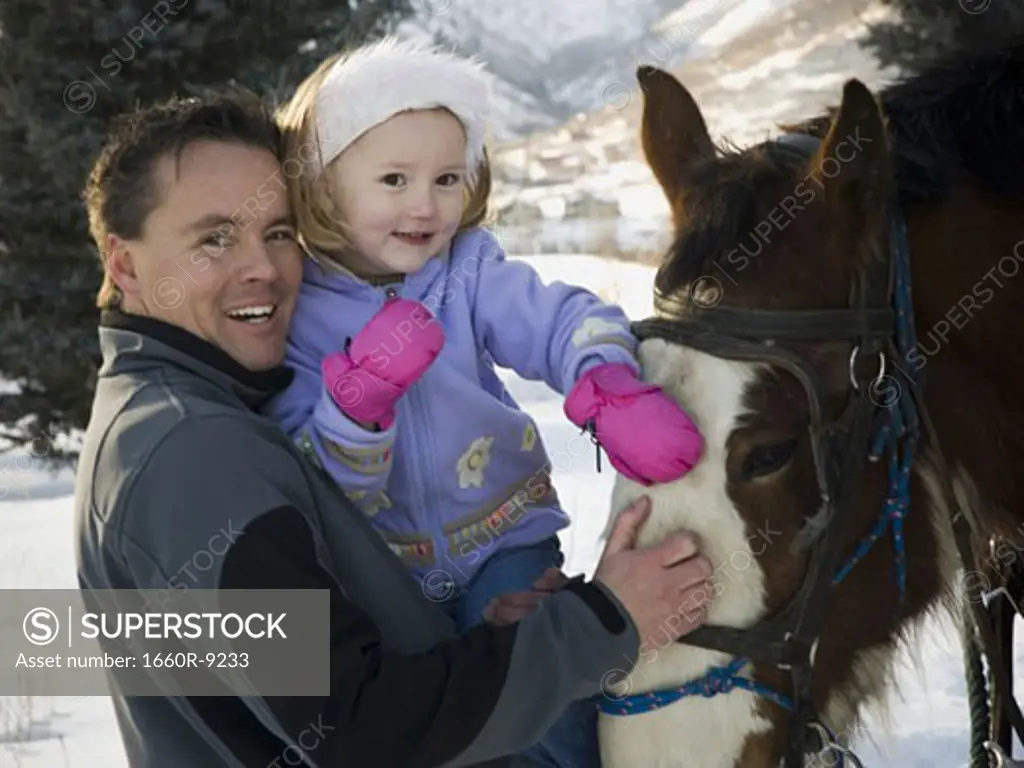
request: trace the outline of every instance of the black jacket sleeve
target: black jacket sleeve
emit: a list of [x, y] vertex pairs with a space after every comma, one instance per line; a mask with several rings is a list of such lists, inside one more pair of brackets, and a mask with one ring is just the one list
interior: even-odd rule
[[[264, 700], [281, 726], [318, 766], [358, 765], [420, 767], [443, 765], [470, 750], [494, 716], [503, 692], [508, 686], [522, 623], [501, 627], [485, 624], [418, 655], [403, 655], [384, 650], [378, 631], [367, 614], [345, 598], [334, 579], [317, 563], [312, 533], [303, 515], [293, 508], [281, 507], [268, 512], [250, 523], [225, 556], [219, 587], [226, 589], [329, 589], [331, 594], [330, 697], [269, 697]], [[564, 706], [569, 701], [536, 675], [540, 670], [523, 670], [534, 685], [514, 684], [523, 697], [516, 708], [505, 708], [522, 726], [506, 721], [501, 729], [511, 735], [493, 739], [494, 748], [477, 747], [480, 761], [525, 747], [552, 724], [559, 711], [539, 705], [551, 695]], [[596, 584], [574, 582], [559, 602], [600, 622], [606, 633], [626, 639], [628, 627], [614, 601]], [[564, 657], [579, 656], [587, 637], [549, 638], [563, 646]], [[584, 685], [576, 688], [582, 695], [598, 692]]]

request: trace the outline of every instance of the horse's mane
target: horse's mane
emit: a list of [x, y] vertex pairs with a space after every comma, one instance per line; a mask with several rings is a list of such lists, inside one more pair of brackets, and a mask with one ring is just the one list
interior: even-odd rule
[[[998, 196], [1024, 195], [1024, 35], [1006, 44], [980, 51], [960, 50], [945, 56], [926, 69], [893, 83], [879, 93], [893, 147], [894, 174], [901, 202], [944, 200], [958, 176], [969, 175], [984, 189]], [[709, 254], [719, 254], [724, 246], [733, 247], [748, 237], [765, 214], [761, 190], [787, 180], [804, 159], [770, 141], [746, 150], [726, 144], [718, 145], [715, 157], [695, 163], [686, 172], [689, 211], [695, 215], [671, 247], [669, 256], [656, 277], [656, 289], [666, 294], [705, 271]], [[784, 132], [824, 137], [839, 107], [830, 107], [826, 113], [801, 122], [779, 126]]]
[[[918, 73], [899, 80], [879, 93], [893, 145], [895, 176], [902, 200], [936, 201], [945, 198], [957, 176], [968, 174], [985, 190], [999, 196], [1024, 194], [1024, 35], [1018, 35], [1002, 45], [980, 49], [961, 49], [943, 57]], [[799, 124], [783, 126], [783, 130], [823, 136], [838, 108], [832, 107], [823, 115]]]

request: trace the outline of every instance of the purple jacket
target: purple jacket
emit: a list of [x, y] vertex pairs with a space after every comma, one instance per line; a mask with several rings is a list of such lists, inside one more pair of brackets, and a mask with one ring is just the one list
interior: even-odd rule
[[[325, 269], [309, 259], [290, 332], [286, 363], [297, 371], [293, 385], [269, 405], [269, 413], [334, 479], [364, 511], [389, 545], [419, 579], [441, 570], [463, 585], [487, 556], [500, 548], [538, 541], [569, 525], [549, 478], [550, 462], [535, 422], [513, 400], [494, 371], [495, 365], [512, 369], [525, 379], [542, 380], [564, 396], [585, 370], [603, 362], [623, 362], [638, 370], [628, 318], [621, 309], [602, 303], [592, 292], [559, 282], [545, 285], [530, 265], [506, 258], [499, 244], [487, 230], [473, 229], [456, 236], [448, 251], [393, 286], [376, 286], [345, 272]], [[321, 380], [320, 359], [338, 350], [366, 324], [390, 294], [421, 301], [432, 310], [445, 329], [445, 347], [434, 363], [397, 404], [395, 423], [386, 431], [370, 432], [348, 419], [336, 406]]]

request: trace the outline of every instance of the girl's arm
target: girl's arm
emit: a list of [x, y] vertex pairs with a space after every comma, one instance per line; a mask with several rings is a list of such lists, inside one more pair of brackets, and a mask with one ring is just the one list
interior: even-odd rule
[[[605, 303], [589, 290], [557, 281], [545, 285], [535, 270], [523, 262], [507, 260], [501, 247], [489, 233], [482, 232], [479, 249], [473, 248], [466, 261], [475, 261], [471, 270], [476, 273], [471, 299], [473, 321], [477, 342], [491, 354], [497, 364], [511, 369], [524, 378], [543, 381], [562, 394], [566, 394], [587, 370], [603, 363], [622, 363], [639, 372], [636, 356], [637, 341], [630, 331], [630, 321], [621, 308]], [[467, 262], [461, 268], [471, 271]]]
[[325, 469], [334, 480], [364, 512], [371, 512], [386, 484], [393, 465], [391, 450], [397, 430], [397, 419], [386, 429], [369, 429], [350, 419], [338, 406], [323, 380], [319, 363], [289, 343], [286, 362], [295, 372], [295, 378], [287, 390], [272, 401], [265, 410], [303, 449], [307, 455]]
[[[703, 453], [703, 439], [689, 415], [658, 386], [641, 381], [640, 365], [636, 357], [637, 343], [622, 309], [605, 303], [588, 290], [558, 282], [545, 285], [535, 271], [523, 262], [506, 261], [501, 247], [488, 234], [475, 252], [478, 260], [472, 311], [478, 343], [489, 351], [498, 364], [511, 368], [527, 379], [542, 379], [566, 397], [564, 412], [574, 424], [591, 432], [619, 472], [644, 485], [674, 481], [691, 470]], [[636, 440], [638, 424], [643, 426], [644, 440]]]

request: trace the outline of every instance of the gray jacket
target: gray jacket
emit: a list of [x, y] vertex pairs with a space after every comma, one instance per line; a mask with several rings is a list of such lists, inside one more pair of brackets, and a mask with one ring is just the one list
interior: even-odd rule
[[[312, 766], [430, 766], [507, 765], [511, 754], [540, 739], [570, 702], [600, 693], [602, 678], [613, 669], [630, 668], [638, 653], [639, 637], [623, 606], [599, 583], [576, 580], [547, 600], [535, 614], [510, 627], [479, 626], [460, 636], [437, 604], [431, 602], [355, 506], [258, 408], [290, 382], [289, 369], [249, 372], [220, 349], [174, 325], [109, 311], [99, 327], [103, 363], [77, 474], [76, 507], [79, 582], [82, 589], [331, 589], [330, 697], [296, 697], [116, 697], [114, 705], [131, 767], [240, 766], [259, 768], [301, 764]], [[309, 736], [310, 725], [319, 723], [317, 739]], [[196, 552], [216, 552], [197, 562]]]

